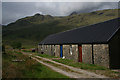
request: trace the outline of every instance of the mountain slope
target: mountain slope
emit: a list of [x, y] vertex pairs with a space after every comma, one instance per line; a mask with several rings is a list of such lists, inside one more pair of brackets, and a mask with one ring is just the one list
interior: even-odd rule
[[118, 10], [116, 9], [108, 9], [110, 10], [105, 10], [97, 11], [89, 13], [77, 14], [72, 15], [63, 17], [55, 17], [48, 15], [35, 14], [34, 16], [31, 16], [20, 19], [13, 23], [9, 24], [5, 27], [3, 29], [3, 40], [4, 44], [11, 44], [11, 42], [17, 41], [22, 42], [25, 47], [27, 46], [28, 47], [33, 46], [37, 46], [38, 43], [46, 37], [51, 34], [52, 34], [63, 31], [69, 30], [75, 28], [81, 27], [82, 26], [86, 26], [91, 24], [95, 24], [96, 23], [101, 22], [112, 19], [118, 17]]

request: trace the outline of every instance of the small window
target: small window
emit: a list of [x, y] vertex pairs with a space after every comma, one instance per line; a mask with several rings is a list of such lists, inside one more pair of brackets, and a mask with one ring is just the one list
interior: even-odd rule
[[72, 45], [70, 45], [70, 53], [72, 56]]

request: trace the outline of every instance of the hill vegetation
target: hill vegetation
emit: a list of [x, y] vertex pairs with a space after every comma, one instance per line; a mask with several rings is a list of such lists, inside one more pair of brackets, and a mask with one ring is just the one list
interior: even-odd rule
[[30, 16], [20, 19], [13, 23], [8, 24], [8, 25], [3, 27], [3, 43], [7, 45], [9, 45], [13, 42], [18, 41], [16, 42], [21, 42], [24, 48], [25, 47], [33, 47], [37, 46], [38, 43], [46, 37], [51, 34], [52, 34], [68, 30], [72, 29], [89, 25], [101, 22], [115, 18], [119, 17], [118, 16], [118, 9], [110, 9], [106, 10], [96, 11], [88, 13], [74, 14], [67, 16], [61, 17], [57, 17], [49, 15], [42, 15], [38, 13], [33, 16]]

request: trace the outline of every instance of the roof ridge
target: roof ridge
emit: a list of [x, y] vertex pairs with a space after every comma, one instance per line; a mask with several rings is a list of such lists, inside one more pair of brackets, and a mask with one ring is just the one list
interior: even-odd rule
[[111, 41], [110, 40], [117, 32], [120, 28], [120, 25], [111, 36], [107, 41]]

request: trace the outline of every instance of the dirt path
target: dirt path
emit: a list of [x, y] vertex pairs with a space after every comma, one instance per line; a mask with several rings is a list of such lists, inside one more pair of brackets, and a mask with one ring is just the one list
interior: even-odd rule
[[[35, 56], [31, 58], [46, 66], [57, 72], [58, 72], [71, 78], [108, 78], [108, 77], [101, 75], [95, 74], [95, 73], [84, 70], [77, 68], [73, 67], [60, 63], [54, 61], [49, 59], [38, 56]], [[56, 65], [58, 66], [55, 66], [51, 64], [48, 63], [58, 64]], [[49, 63], [44, 62], [44, 61], [48, 61]], [[59, 68], [59, 66], [62, 66], [62, 68]], [[68, 71], [65, 70], [66, 68], [67, 70]], [[26, 54], [28, 53], [23, 53]]]
[[88, 76], [86, 75], [81, 74], [81, 75], [74, 72], [67, 72], [61, 69], [46, 63], [45, 63], [42, 61], [34, 57], [31, 58], [46, 66], [57, 72], [58, 72], [71, 78], [86, 78]]
[[[75, 71], [72, 73], [77, 73], [76, 77], [79, 78], [108, 78], [106, 76], [95, 74], [95, 73], [84, 70], [77, 68], [72, 67], [61, 63], [59, 63], [49, 59], [38, 56], [35, 57], [48, 61], [49, 61], [55, 64], [57, 64], [66, 68], [68, 68], [73, 71]], [[68, 71], [68, 73], [69, 73], [69, 72]], [[80, 73], [81, 73], [81, 74], [80, 75]]]

